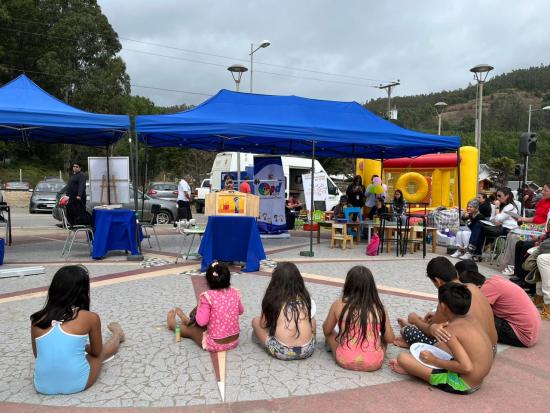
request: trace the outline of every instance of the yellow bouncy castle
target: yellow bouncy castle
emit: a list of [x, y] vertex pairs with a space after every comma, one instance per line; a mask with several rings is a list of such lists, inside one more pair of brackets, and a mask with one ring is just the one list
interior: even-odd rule
[[[431, 208], [442, 206], [449, 207], [458, 206], [458, 167], [456, 154], [450, 153], [425, 155], [414, 158], [405, 158], [384, 160], [382, 182], [387, 185], [389, 197], [392, 198], [395, 189], [400, 189], [408, 203], [417, 203], [421, 202], [428, 203]], [[465, 146], [460, 148], [460, 171], [461, 193], [460, 206], [466, 208], [467, 201], [477, 196], [478, 156], [476, 147]], [[356, 174], [361, 176], [366, 187], [371, 181], [372, 175], [381, 175], [382, 167], [381, 161], [369, 159], [358, 159], [356, 163]]]

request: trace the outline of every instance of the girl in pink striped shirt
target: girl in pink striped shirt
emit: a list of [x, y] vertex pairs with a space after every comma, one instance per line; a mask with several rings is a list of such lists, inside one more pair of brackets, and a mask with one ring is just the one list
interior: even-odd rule
[[234, 348], [238, 345], [240, 332], [239, 317], [244, 311], [239, 291], [234, 288], [230, 287], [230, 271], [226, 264], [214, 262], [206, 270], [206, 280], [210, 289], [200, 294], [195, 316], [191, 313], [189, 318], [179, 307], [169, 311], [167, 317], [167, 325], [170, 330], [174, 330], [176, 326], [176, 314], [181, 320], [181, 335], [194, 341], [205, 350], [213, 352], [226, 351]]

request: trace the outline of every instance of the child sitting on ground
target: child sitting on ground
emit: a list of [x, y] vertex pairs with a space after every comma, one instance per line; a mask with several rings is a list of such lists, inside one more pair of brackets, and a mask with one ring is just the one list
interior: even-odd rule
[[311, 314], [311, 299], [300, 273], [295, 264], [288, 262], [278, 264], [273, 273], [262, 302], [262, 312], [261, 317], [256, 317], [251, 321], [254, 333], [260, 342], [273, 357], [282, 360], [294, 360], [308, 358], [314, 353], [316, 342], [315, 338], [316, 324]]
[[113, 356], [118, 350], [120, 343], [124, 341], [125, 336], [119, 324], [115, 322], [109, 323], [108, 328], [113, 335], [106, 343], [102, 343], [101, 324], [99, 316], [90, 310], [90, 287], [89, 274], [86, 268], [80, 265], [69, 265], [61, 268], [56, 272], [48, 290], [48, 298], [43, 309], [31, 315], [31, 335], [33, 352], [36, 359], [33, 383], [37, 392], [48, 395], [77, 393], [90, 387], [99, 376], [103, 362]]
[[371, 371], [378, 370], [382, 365], [387, 344], [393, 342], [395, 338], [387, 313], [379, 297], [374, 279], [370, 270], [363, 266], [356, 266], [348, 271], [343, 289], [342, 297], [335, 301], [332, 305], [323, 326], [326, 341], [334, 356], [337, 364], [346, 369], [361, 371]]
[[[439, 342], [436, 346], [452, 355], [452, 360], [445, 360], [437, 357], [427, 350], [419, 352], [420, 362], [410, 352], [403, 352], [395, 359], [390, 360], [389, 364], [393, 371], [400, 374], [407, 374], [415, 376], [444, 391], [457, 394], [470, 394], [479, 388], [491, 369], [493, 359], [491, 342], [487, 334], [476, 319], [466, 317], [471, 304], [472, 294], [466, 286], [458, 283], [450, 282], [438, 288], [438, 310], [450, 320], [447, 329], [450, 337], [445, 343]], [[435, 368], [428, 367], [424, 363], [437, 367]]]
[[239, 291], [234, 288], [230, 287], [230, 272], [227, 264], [214, 261], [206, 270], [206, 279], [209, 289], [200, 294], [195, 317], [187, 317], [180, 308], [171, 309], [167, 315], [167, 325], [170, 330], [176, 329], [176, 314], [181, 320], [181, 337], [190, 338], [205, 350], [212, 352], [218, 352], [232, 349], [238, 346], [240, 332], [239, 317], [244, 311]]

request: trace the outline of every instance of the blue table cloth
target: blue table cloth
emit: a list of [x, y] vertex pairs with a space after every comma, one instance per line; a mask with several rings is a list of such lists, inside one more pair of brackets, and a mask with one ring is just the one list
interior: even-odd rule
[[92, 259], [100, 259], [104, 257], [108, 251], [115, 250], [128, 250], [134, 255], [138, 255], [138, 248], [136, 240], [136, 217], [134, 211], [121, 209], [115, 209], [111, 210], [103, 209], [94, 209], [92, 215], [92, 221], [94, 229], [94, 237]]
[[237, 261], [246, 262], [246, 266], [243, 271], [250, 272], [259, 270], [261, 260], [266, 258], [263, 246], [257, 226], [256, 219], [253, 217], [209, 216], [207, 226], [198, 252], [202, 256], [201, 271], [205, 271], [209, 264], [214, 260], [225, 261]]

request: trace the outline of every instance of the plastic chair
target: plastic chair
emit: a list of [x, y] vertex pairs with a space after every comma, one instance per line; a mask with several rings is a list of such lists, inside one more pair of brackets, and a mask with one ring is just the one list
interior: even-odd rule
[[492, 265], [495, 261], [498, 256], [504, 251], [505, 251], [507, 239], [507, 235], [502, 235], [498, 236], [486, 236], [482, 248], [482, 257], [485, 250], [486, 245], [491, 243], [493, 244], [489, 251], [489, 264]]
[[151, 237], [147, 230], [148, 228], [152, 229], [154, 235], [156, 239], [158, 246], [160, 252], [161, 247], [155, 227], [157, 216], [159, 213], [162, 205], [156, 204], [151, 205], [151, 216], [150, 220], [146, 221], [141, 221], [141, 219], [139, 223], [144, 231], [144, 238], [147, 238], [150, 248], [152, 248], [150, 239]]
[[[344, 210], [344, 216], [346, 221], [348, 225], [347, 231], [348, 235], [352, 235], [357, 238], [358, 243], [360, 240], [360, 235], [362, 232], [363, 227], [361, 223], [360, 224], [362, 209], [359, 207], [345, 207]], [[352, 215], [356, 216], [356, 220], [352, 220]]]
[[70, 254], [71, 249], [76, 237], [78, 232], [86, 232], [86, 238], [90, 252], [90, 256], [92, 253], [92, 248], [94, 236], [93, 229], [91, 225], [70, 225], [67, 219], [65, 208], [61, 207], [62, 218], [63, 228], [67, 230], [68, 232], [61, 255], [62, 257], [65, 253]]

